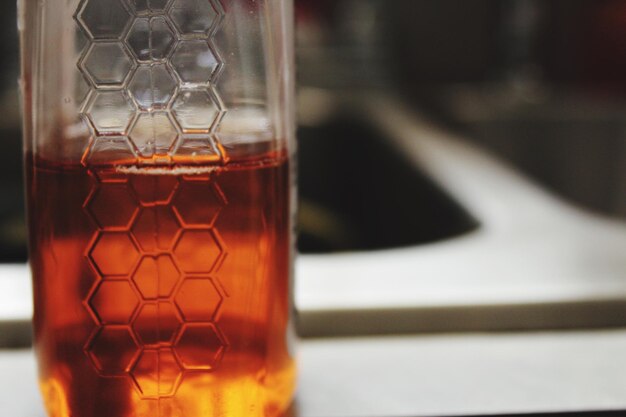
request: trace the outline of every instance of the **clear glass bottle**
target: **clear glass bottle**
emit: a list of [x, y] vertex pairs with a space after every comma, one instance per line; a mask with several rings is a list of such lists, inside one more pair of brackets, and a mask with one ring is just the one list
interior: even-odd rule
[[22, 53], [22, 86], [29, 223], [30, 260], [35, 294], [35, 341], [42, 393], [50, 417], [136, 417], [279, 416], [289, 406], [294, 392], [295, 371], [290, 332], [294, 191], [291, 169], [294, 150], [292, 0], [20, 0], [18, 13]]

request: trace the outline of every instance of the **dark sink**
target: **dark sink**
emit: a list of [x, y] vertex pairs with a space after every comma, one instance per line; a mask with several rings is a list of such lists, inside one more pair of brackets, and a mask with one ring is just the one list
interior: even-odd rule
[[425, 244], [461, 235], [475, 229], [479, 225], [469, 214], [421, 172], [378, 131], [366, 122], [350, 117], [336, 119], [316, 127], [301, 127], [298, 134], [299, 140], [300, 233], [299, 248], [302, 253], [321, 253], [347, 251], [364, 251]]

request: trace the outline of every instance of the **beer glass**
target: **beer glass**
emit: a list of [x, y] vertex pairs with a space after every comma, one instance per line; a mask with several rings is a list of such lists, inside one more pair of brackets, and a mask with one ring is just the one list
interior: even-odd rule
[[294, 391], [295, 369], [292, 347], [290, 288], [292, 276], [294, 189], [291, 171], [294, 149], [292, 34], [292, 0], [21, 0], [18, 15], [22, 56], [21, 88], [23, 104], [30, 256], [35, 300], [34, 327], [40, 386], [49, 417], [141, 417], [278, 416], [289, 406]]

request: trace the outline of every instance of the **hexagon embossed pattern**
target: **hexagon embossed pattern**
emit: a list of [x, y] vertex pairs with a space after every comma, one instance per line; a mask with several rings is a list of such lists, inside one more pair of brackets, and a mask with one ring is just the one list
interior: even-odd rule
[[81, 0], [75, 14], [75, 21], [87, 44], [77, 63], [83, 83], [88, 83], [87, 103], [82, 114], [84, 120], [89, 120], [93, 139], [83, 158], [86, 165], [99, 160], [94, 150], [104, 148], [98, 143], [109, 141], [108, 136], [127, 138], [136, 162], [141, 163], [188, 155], [183, 134], [195, 134], [196, 145], [207, 144], [197, 149], [200, 155], [211, 154], [216, 147], [218, 126], [226, 111], [216, 87], [224, 63], [215, 45], [214, 37], [223, 23], [225, 12], [219, 0]]
[[[187, 372], [213, 372], [230, 346], [219, 324], [220, 309], [228, 296], [216, 276], [227, 253], [215, 224], [227, 200], [218, 183], [212, 178], [201, 184], [181, 177], [153, 178], [149, 176], [107, 176], [94, 171], [92, 191], [83, 204], [84, 211], [94, 224], [96, 231], [85, 253], [91, 267], [98, 278], [83, 303], [96, 325], [91, 337], [85, 342], [84, 351], [97, 374], [106, 378], [127, 378], [142, 399], [159, 399], [175, 396]], [[179, 150], [184, 153], [185, 134], [193, 133], [195, 144], [206, 143], [206, 155], [216, 152], [215, 130], [225, 111], [215, 87], [222, 63], [212, 39], [224, 18], [224, 9], [217, 0], [81, 0], [74, 20], [89, 42], [76, 65], [90, 86], [82, 117], [88, 122], [94, 139], [81, 160], [87, 168], [105, 161], [103, 154], [139, 164], [159, 158], [174, 158]], [[212, 209], [206, 212], [195, 213], [179, 203], [199, 191]], [[208, 248], [201, 263], [196, 260], [193, 248], [200, 244]], [[116, 210], [106, 209], [98, 202], [103, 199], [117, 201]], [[190, 293], [202, 293], [207, 303], [199, 303]], [[194, 54], [201, 54], [200, 64], [194, 65]]]
[[[96, 181], [93, 189], [84, 204], [85, 211], [98, 229], [87, 251], [89, 262], [98, 278], [84, 303], [98, 327], [85, 346], [85, 351], [98, 374], [103, 377], [128, 377], [141, 397], [146, 399], [163, 398], [175, 395], [186, 372], [210, 372], [218, 366], [228, 347], [228, 342], [219, 325], [220, 310], [227, 297], [216, 275], [227, 252], [214, 224], [222, 208], [228, 204], [218, 183], [214, 180], [203, 182], [181, 178], [159, 178], [158, 192], [151, 198], [135, 191], [139, 189], [145, 194], [145, 182], [152, 178], [139, 175], [125, 182], [111, 181]], [[185, 210], [180, 202], [189, 198], [190, 191], [204, 194], [211, 209], [201, 216]], [[97, 203], [104, 196], [114, 196], [120, 203], [118, 211], [101, 210]], [[207, 249], [201, 262], [192, 258], [199, 244]], [[110, 352], [120, 352], [119, 358]]]

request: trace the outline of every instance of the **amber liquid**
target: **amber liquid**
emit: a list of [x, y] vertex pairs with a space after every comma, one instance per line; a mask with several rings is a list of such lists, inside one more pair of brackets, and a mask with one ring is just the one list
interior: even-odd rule
[[29, 157], [28, 187], [31, 257], [35, 294], [35, 333], [42, 394], [50, 417], [141, 417], [280, 416], [288, 406], [293, 396], [295, 373], [289, 333], [289, 286], [291, 245], [289, 168], [284, 155], [269, 154], [249, 161], [231, 161], [225, 166], [208, 163], [164, 169], [109, 165], [89, 168], [76, 164], [61, 164]]

